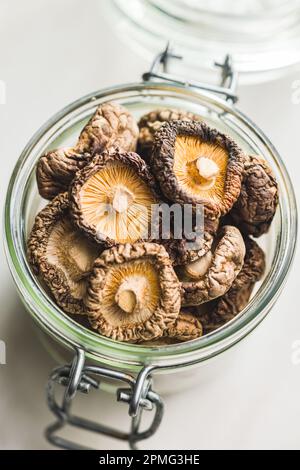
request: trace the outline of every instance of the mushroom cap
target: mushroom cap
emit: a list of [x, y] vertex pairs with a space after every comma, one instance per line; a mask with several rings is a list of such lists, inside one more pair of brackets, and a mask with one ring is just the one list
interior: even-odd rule
[[188, 111], [177, 109], [162, 108], [162, 109], [153, 110], [146, 114], [141, 117], [138, 123], [139, 131], [138, 145], [137, 150], [138, 154], [142, 156], [145, 160], [145, 161], [149, 162], [151, 157], [155, 133], [159, 130], [163, 123], [176, 120], [193, 121], [199, 121], [201, 120], [200, 116]]
[[164, 336], [151, 341], [142, 342], [138, 344], [148, 346], [166, 346], [196, 339], [202, 336], [203, 332], [202, 325], [198, 318], [195, 314], [185, 311], [181, 311], [178, 316], [174, 324], [169, 328], [165, 331]]
[[205, 215], [210, 218], [215, 219], [225, 214], [230, 210], [240, 193], [243, 172], [244, 158], [243, 152], [231, 138], [209, 127], [204, 122], [172, 121], [163, 124], [155, 135], [151, 164], [154, 172], [160, 184], [162, 192], [172, 201], [180, 203], [203, 204], [205, 208]]
[[100, 253], [99, 246], [85, 238], [79, 230], [71, 223], [69, 215], [69, 201], [67, 193], [62, 193], [50, 202], [36, 217], [28, 242], [28, 260], [34, 271], [48, 287], [56, 300], [57, 304], [66, 312], [74, 314], [84, 314], [83, 298], [85, 294], [87, 285], [87, 277], [92, 268], [94, 261]]
[[201, 323], [197, 317], [192, 313], [185, 311], [181, 311], [178, 316], [174, 324], [170, 327], [167, 330], [166, 336], [175, 340], [179, 342], [183, 342], [193, 340], [198, 338], [202, 336], [203, 332], [203, 328]]
[[101, 153], [106, 149], [115, 148], [119, 148], [126, 152], [135, 151], [139, 132], [137, 124], [131, 113], [123, 106], [115, 102], [107, 102], [100, 105], [82, 131], [79, 137], [77, 147], [80, 152]]
[[60, 149], [53, 150], [41, 156], [38, 162], [36, 170], [36, 176], [39, 193], [43, 198], [50, 200], [54, 198], [58, 194], [66, 191], [77, 171], [85, 166], [91, 159], [91, 155], [88, 153], [80, 153], [74, 148], [62, 148]]
[[245, 166], [245, 171], [240, 195], [234, 206], [230, 214], [233, 220], [239, 227], [243, 233], [258, 237], [267, 232], [275, 214], [279, 199], [278, 196], [278, 186], [274, 175], [271, 169], [265, 160], [257, 156], [249, 156], [246, 161]]
[[195, 249], [189, 249], [189, 243], [186, 239], [178, 240], [172, 238], [168, 240], [161, 240], [161, 244], [164, 246], [167, 251], [174, 266], [180, 266], [188, 264], [196, 261], [206, 254], [211, 249], [214, 239], [212, 235], [208, 233], [205, 233], [203, 238], [199, 244], [199, 248]]
[[[161, 245], [150, 243], [137, 243], [133, 245], [120, 245], [104, 251], [95, 262], [93, 271], [89, 279], [89, 287], [85, 301], [89, 318], [93, 328], [103, 335], [116, 340], [123, 341], [137, 342], [151, 340], [161, 337], [166, 329], [174, 323], [179, 313], [180, 307], [180, 284], [174, 271], [167, 253]], [[120, 303], [118, 295], [121, 291], [130, 291], [135, 294], [136, 300], [129, 308], [123, 308], [124, 303]]]
[[255, 241], [247, 237], [245, 239], [246, 252], [244, 264], [242, 269], [234, 281], [230, 289], [221, 297], [205, 305], [205, 312], [201, 311], [202, 305], [194, 310], [198, 313], [199, 319], [203, 325], [205, 335], [219, 328], [231, 320], [246, 307], [248, 303], [255, 284], [262, 278], [265, 270], [265, 255], [263, 251]]
[[37, 166], [36, 175], [39, 192], [42, 197], [50, 200], [58, 194], [67, 191], [69, 186], [77, 171], [83, 168], [86, 164], [90, 162], [93, 153], [98, 152], [100, 153], [109, 148], [120, 148], [124, 151], [132, 151], [136, 149], [138, 134], [138, 127], [133, 117], [125, 107], [113, 102], [107, 102], [99, 106], [94, 114], [83, 129], [75, 146], [68, 148], [63, 148], [50, 151], [40, 157]]
[[156, 183], [145, 162], [135, 153], [124, 153], [114, 150], [110, 152], [104, 152], [100, 155], [95, 155], [91, 163], [81, 171], [77, 173], [70, 187], [70, 207], [74, 222], [89, 236], [97, 242], [107, 247], [120, 243], [132, 243], [148, 237], [151, 224], [154, 205], [158, 203], [159, 197], [157, 192]]
[[183, 233], [181, 239], [175, 239], [172, 233], [171, 234], [170, 239], [163, 239], [159, 241], [166, 249], [171, 259], [174, 266], [186, 265], [196, 261], [203, 257], [207, 252], [211, 250], [219, 224], [219, 219], [213, 220], [205, 219], [204, 223], [203, 232], [197, 241], [197, 243], [190, 244]]
[[245, 245], [242, 237], [238, 229], [233, 226], [223, 226], [218, 235], [211, 262], [208, 269], [204, 275], [197, 280], [182, 281], [182, 306], [188, 306], [199, 305], [221, 296], [225, 294], [231, 286], [233, 282], [242, 268], [244, 262], [245, 250]]

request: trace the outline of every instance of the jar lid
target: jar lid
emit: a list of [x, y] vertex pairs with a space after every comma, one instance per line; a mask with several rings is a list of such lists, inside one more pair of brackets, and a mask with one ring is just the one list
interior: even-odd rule
[[185, 73], [190, 69], [195, 78], [213, 70], [215, 62], [223, 61], [225, 54], [231, 54], [236, 69], [241, 75], [242, 82], [257, 82], [274, 78], [300, 62], [300, 0], [245, 0], [238, 2], [231, 0], [217, 0], [210, 2], [202, 0], [114, 0], [105, 3], [115, 27], [127, 43], [131, 43], [136, 51], [142, 53], [144, 58], [152, 57], [154, 53], [164, 47], [166, 40], [170, 40], [177, 52], [185, 58]]

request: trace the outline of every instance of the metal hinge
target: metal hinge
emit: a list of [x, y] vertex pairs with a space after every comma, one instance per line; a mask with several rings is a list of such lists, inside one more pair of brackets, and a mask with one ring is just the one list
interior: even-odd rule
[[[46, 437], [50, 443], [60, 448], [72, 450], [86, 450], [90, 449], [60, 436], [56, 433], [68, 425], [129, 442], [130, 449], [136, 449], [137, 442], [151, 437], [157, 430], [162, 420], [164, 408], [163, 403], [159, 395], [152, 390], [152, 384], [151, 373], [154, 368], [150, 366], [145, 366], [136, 377], [114, 370], [102, 367], [85, 365], [85, 352], [81, 349], [76, 349], [76, 354], [71, 365], [67, 365], [54, 369], [50, 376], [47, 386], [47, 398], [49, 408], [58, 419], [46, 429]], [[77, 392], [88, 393], [91, 388], [100, 389], [101, 379], [109, 379], [123, 384], [124, 386], [117, 389], [117, 400], [128, 404], [131, 421], [131, 427], [129, 432], [124, 432], [72, 414], [71, 407]], [[143, 410], [153, 411], [154, 415], [150, 426], [144, 431], [140, 431], [141, 419]], [[56, 399], [56, 384], [66, 387], [61, 404]]]
[[166, 48], [156, 56], [148, 72], [144, 73], [142, 77], [144, 81], [148, 81], [152, 79], [158, 79], [170, 82], [184, 86], [191, 87], [212, 92], [220, 95], [225, 96], [226, 101], [231, 101], [232, 103], [236, 103], [238, 99], [236, 92], [238, 75], [233, 66], [231, 55], [226, 55], [223, 63], [215, 62], [215, 66], [221, 68], [221, 81], [220, 85], [214, 85], [193, 80], [188, 80], [178, 75], [168, 73], [168, 64], [170, 59], [183, 59], [183, 57], [173, 53], [169, 42], [168, 41]]

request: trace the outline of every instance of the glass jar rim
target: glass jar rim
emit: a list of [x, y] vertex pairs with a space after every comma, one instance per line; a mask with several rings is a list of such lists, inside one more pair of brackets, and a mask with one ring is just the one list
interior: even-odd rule
[[[104, 13], [122, 40], [144, 58], [152, 58], [156, 51], [165, 48], [166, 39], [171, 42], [177, 55], [182, 57], [189, 74], [196, 78], [201, 73], [211, 78], [215, 71], [214, 62], [221, 63], [226, 53], [232, 57], [242, 83], [256, 83], [269, 80], [287, 73], [299, 64], [300, 58], [300, 28], [299, 24], [300, 10], [300, 1], [296, 0], [290, 5], [286, 2], [285, 6], [269, 9], [267, 16], [264, 10], [260, 14], [250, 15], [248, 11], [238, 15], [232, 15], [232, 9], [227, 8], [226, 13], [221, 13], [208, 7], [193, 7], [182, 0], [171, 2], [167, 0], [114, 0], [105, 4]], [[180, 62], [175, 70], [182, 70]]]
[[[83, 348], [89, 358], [124, 368], [138, 368], [148, 362], [160, 368], [170, 368], [190, 365], [207, 359], [231, 347], [247, 335], [264, 319], [280, 293], [288, 272], [295, 252], [297, 229], [297, 213], [295, 196], [288, 173], [277, 151], [260, 129], [233, 105], [210, 93], [170, 83], [148, 82], [139, 82], [107, 88], [87, 95], [70, 104], [54, 115], [36, 132], [22, 152], [15, 167], [8, 186], [5, 208], [5, 244], [8, 262], [14, 279], [24, 304], [39, 325], [68, 348]], [[27, 168], [35, 166], [31, 153], [37, 143], [55, 128], [59, 128], [62, 119], [68, 119], [86, 105], [97, 100], [109, 101], [133, 92], [153, 92], [172, 93], [203, 100], [216, 106], [224, 112], [232, 115], [246, 126], [261, 140], [271, 153], [279, 174], [282, 189], [279, 206], [281, 217], [284, 222], [278, 235], [279, 248], [275, 259], [264, 283], [243, 311], [233, 320], [214, 332], [201, 338], [181, 344], [156, 347], [149, 347], [119, 342], [106, 338], [83, 327], [62, 312], [39, 286], [29, 267], [22, 241], [24, 228], [19, 219], [23, 209], [25, 193], [30, 173]]]

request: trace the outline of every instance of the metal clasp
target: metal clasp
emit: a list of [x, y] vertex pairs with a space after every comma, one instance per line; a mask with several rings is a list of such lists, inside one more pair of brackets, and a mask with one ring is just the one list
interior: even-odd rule
[[[151, 372], [155, 369], [150, 366], [145, 366], [136, 377], [114, 370], [102, 367], [85, 365], [85, 352], [81, 349], [76, 349], [76, 354], [71, 365], [67, 365], [54, 369], [50, 376], [47, 386], [47, 398], [49, 408], [58, 419], [46, 429], [46, 437], [50, 443], [60, 448], [72, 450], [87, 450], [88, 448], [59, 436], [57, 432], [68, 425], [123, 440], [127, 440], [131, 449], [136, 449], [136, 443], [150, 437], [156, 432], [162, 420], [164, 408], [163, 403], [159, 395], [152, 390], [152, 383]], [[101, 378], [111, 379], [124, 385], [117, 389], [117, 400], [129, 404], [129, 414], [131, 418], [131, 427], [130, 432], [124, 432], [72, 414], [71, 407], [77, 392], [88, 393], [91, 388], [100, 389]], [[141, 420], [143, 410], [154, 411], [154, 417], [149, 427], [144, 431], [140, 431]], [[56, 400], [56, 383], [65, 387], [65, 391], [61, 404]]]
[[225, 96], [226, 101], [231, 101], [232, 103], [236, 103], [238, 99], [236, 92], [238, 75], [233, 66], [231, 55], [226, 55], [223, 63], [215, 62], [215, 66], [221, 68], [221, 81], [220, 85], [214, 85], [193, 80], [187, 80], [178, 75], [168, 73], [168, 64], [170, 59], [182, 59], [184, 57], [174, 54], [171, 49], [169, 41], [165, 49], [165, 50], [158, 54], [155, 58], [148, 72], [144, 73], [142, 77], [144, 81], [148, 81], [152, 79], [158, 79], [174, 83], [188, 87], [192, 87], [208, 91]]

